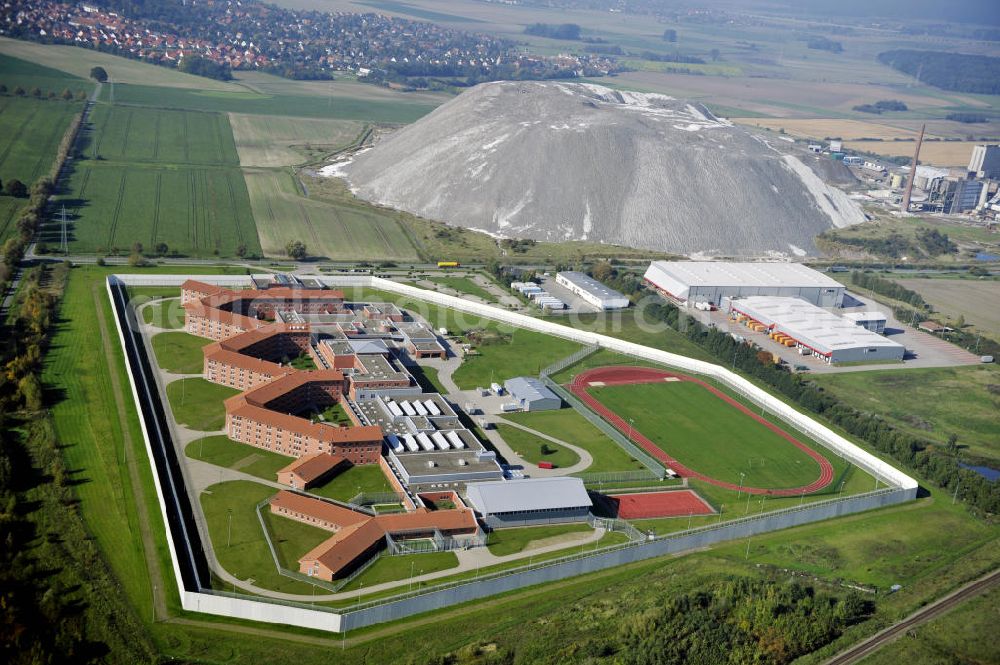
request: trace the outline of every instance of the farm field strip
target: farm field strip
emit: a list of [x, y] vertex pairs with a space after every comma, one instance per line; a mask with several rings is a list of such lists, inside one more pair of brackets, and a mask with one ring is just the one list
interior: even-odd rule
[[230, 112], [229, 119], [241, 165], [245, 167], [271, 167], [290, 166], [304, 162], [308, 156], [293, 147], [301, 145], [321, 146], [331, 150], [351, 143], [364, 128], [364, 123], [350, 120], [307, 118], [293, 118], [278, 116], [261, 116]]
[[[797, 496], [823, 489], [834, 480], [834, 468], [824, 456], [722, 392], [697, 379], [660, 370], [637, 367], [609, 367], [590, 370], [578, 375], [570, 385], [570, 390], [617, 428], [682, 476], [695, 478], [724, 488], [778, 496]], [[810, 460], [819, 466], [818, 478], [814, 474]], [[807, 483], [797, 487], [788, 486], [797, 482]]]
[[404, 230], [392, 219], [380, 216], [356, 206], [338, 205], [301, 196], [293, 175], [284, 171], [245, 170], [244, 175], [263, 250], [271, 254], [284, 254], [285, 244], [298, 239], [307, 245], [310, 255], [339, 260], [364, 258], [373, 259], [417, 260], [417, 253]]
[[1000, 335], [1000, 282], [994, 281], [953, 280], [935, 279], [897, 279], [896, 281], [905, 287], [917, 292], [937, 310], [954, 319], [963, 316], [966, 321], [994, 335]]

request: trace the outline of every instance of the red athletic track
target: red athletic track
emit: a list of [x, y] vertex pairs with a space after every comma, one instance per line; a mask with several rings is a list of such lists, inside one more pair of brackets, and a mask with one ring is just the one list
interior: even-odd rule
[[626, 422], [588, 392], [588, 387], [595, 382], [608, 386], [660, 382], [671, 377], [684, 381], [696, 383], [793, 444], [818, 463], [821, 471], [818, 479], [807, 485], [795, 488], [773, 489], [746, 487], [741, 488], [752, 494], [765, 494], [775, 496], [794, 496], [819, 490], [829, 485], [833, 480], [833, 467], [824, 457], [780, 428], [750, 410], [736, 400], [701, 380], [688, 376], [645, 367], [617, 366], [592, 369], [577, 375], [567, 388], [625, 435], [631, 429], [631, 438], [650, 454], [682, 476], [695, 478], [717, 486], [739, 491], [739, 485], [714, 479], [692, 470], [667, 454], [640, 432], [628, 426]]
[[673, 491], [612, 495], [608, 497], [617, 505], [617, 517], [624, 519], [635, 519], [713, 514], [713, 508], [692, 490], [679, 490]]

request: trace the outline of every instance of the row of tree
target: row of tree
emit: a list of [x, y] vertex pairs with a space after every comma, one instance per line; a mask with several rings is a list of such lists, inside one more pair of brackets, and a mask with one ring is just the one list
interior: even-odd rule
[[0, 95], [12, 95], [20, 97], [26, 97], [28, 96], [39, 99], [61, 99], [65, 101], [71, 101], [75, 99], [79, 101], [85, 100], [87, 96], [86, 91], [80, 90], [75, 93], [68, 88], [64, 88], [61, 93], [57, 93], [53, 90], [45, 91], [38, 87], [33, 87], [28, 91], [21, 85], [15, 86], [11, 91], [6, 84], [0, 84]]

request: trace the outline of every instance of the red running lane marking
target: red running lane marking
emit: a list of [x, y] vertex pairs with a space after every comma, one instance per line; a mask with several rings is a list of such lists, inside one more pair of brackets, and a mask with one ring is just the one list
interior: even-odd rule
[[588, 392], [588, 388], [593, 381], [607, 386], [662, 382], [669, 378], [696, 383], [785, 439], [804, 452], [820, 466], [820, 476], [810, 484], [796, 488], [774, 489], [747, 487], [741, 488], [752, 494], [764, 494], [774, 496], [795, 496], [820, 490], [832, 483], [834, 474], [832, 466], [826, 458], [776, 425], [768, 421], [725, 393], [699, 379], [689, 376], [646, 367], [614, 366], [591, 369], [578, 375], [568, 387], [570, 391], [625, 435], [631, 430], [631, 439], [638, 444], [647, 452], [682, 476], [698, 479], [716, 486], [739, 491], [739, 485], [715, 479], [690, 469], [665, 452], [643, 434], [627, 424], [624, 419], [612, 411]]
[[677, 490], [654, 492], [613, 495], [608, 496], [615, 504], [617, 508], [617, 517], [624, 519], [636, 519], [666, 517], [676, 517], [692, 515], [709, 515], [715, 512], [709, 504], [692, 490]]

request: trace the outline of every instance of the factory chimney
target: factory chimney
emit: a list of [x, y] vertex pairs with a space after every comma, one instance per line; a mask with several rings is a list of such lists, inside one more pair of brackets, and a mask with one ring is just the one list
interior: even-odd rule
[[915, 178], [919, 155], [926, 125], [922, 124], [910, 170], [909, 179], [903, 196], [901, 209], [904, 214], [908, 213], [911, 199], [912, 190]]

